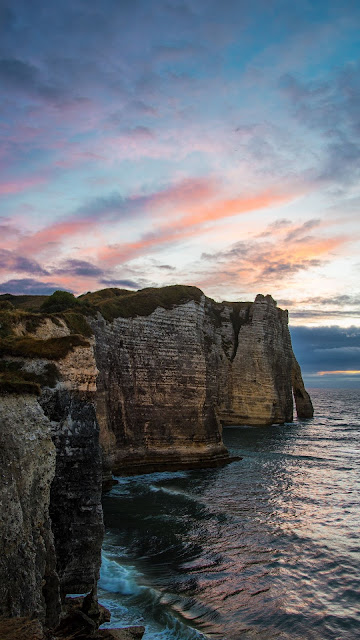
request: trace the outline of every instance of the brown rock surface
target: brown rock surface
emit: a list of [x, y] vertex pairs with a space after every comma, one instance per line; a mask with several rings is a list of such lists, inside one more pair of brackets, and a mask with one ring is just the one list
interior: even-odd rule
[[[6, 366], [18, 366], [36, 379], [41, 380], [42, 389], [40, 398], [18, 392], [0, 396], [0, 453], [1, 459], [0, 498], [2, 507], [0, 513], [0, 616], [36, 616], [49, 627], [57, 626], [60, 613], [60, 594], [86, 592], [96, 586], [100, 566], [103, 531], [101, 500], [101, 459], [94, 402], [97, 372], [92, 345], [89, 341], [85, 345], [73, 347], [61, 360], [52, 361], [46, 358], [3, 356]], [[46, 323], [40, 324], [35, 337], [42, 339], [63, 339], [64, 331], [71, 332], [59, 321], [46, 319]], [[50, 365], [52, 373], [50, 381], [45, 374]]]

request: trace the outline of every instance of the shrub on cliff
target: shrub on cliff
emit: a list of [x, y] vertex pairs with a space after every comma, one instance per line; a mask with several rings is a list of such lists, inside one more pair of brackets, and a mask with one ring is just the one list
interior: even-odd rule
[[58, 360], [64, 358], [75, 346], [89, 346], [89, 342], [79, 335], [73, 334], [72, 335], [55, 338], [50, 338], [46, 340], [41, 340], [33, 338], [29, 336], [19, 337], [13, 337], [0, 340], [0, 356], [15, 356], [29, 358], [43, 358], [53, 360]]
[[72, 293], [62, 290], [57, 290], [42, 303], [41, 307], [41, 311], [49, 313], [56, 313], [64, 311], [79, 306], [79, 302]]
[[55, 363], [47, 363], [39, 372], [30, 371], [26, 370], [26, 365], [25, 361], [10, 361], [0, 359], [0, 395], [11, 393], [27, 393], [39, 395], [41, 391], [41, 387], [47, 386], [53, 388], [59, 378], [59, 373]]

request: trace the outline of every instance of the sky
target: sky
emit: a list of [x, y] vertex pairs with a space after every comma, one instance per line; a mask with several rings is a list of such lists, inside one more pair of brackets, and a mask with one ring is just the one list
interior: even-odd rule
[[77, 294], [112, 286], [131, 289], [180, 283], [197, 286], [216, 300], [252, 300], [257, 293], [271, 294], [281, 307], [288, 309], [297, 356], [312, 386], [360, 386], [360, 212], [360, 3], [348, 0], [191, 0], [46, 0], [0, 0], [0, 293], [46, 294], [62, 288]]

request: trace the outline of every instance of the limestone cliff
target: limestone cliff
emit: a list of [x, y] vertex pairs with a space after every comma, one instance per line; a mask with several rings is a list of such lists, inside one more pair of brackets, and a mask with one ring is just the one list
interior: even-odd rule
[[[293, 375], [295, 358], [292, 351], [287, 312], [277, 308], [276, 302], [269, 296], [258, 295], [254, 303], [216, 303], [191, 286], [179, 290], [180, 301], [174, 302], [174, 296], [168, 302], [165, 289], [157, 292], [157, 303], [151, 307], [148, 292], [142, 303], [139, 294], [123, 295], [112, 301], [109, 314], [108, 300], [102, 298], [97, 302], [98, 318], [90, 321], [95, 335], [95, 352], [99, 375], [97, 385], [97, 413], [104, 456], [104, 465], [115, 473], [139, 473], [153, 470], [224, 464], [229, 458], [222, 442], [222, 425], [231, 424], [263, 425], [293, 420], [293, 382], [299, 417], [309, 417], [312, 413], [311, 401], [296, 382], [301, 374]], [[299, 404], [299, 393], [303, 394], [303, 402]]]
[[[67, 593], [96, 591], [103, 531], [101, 504], [101, 475], [147, 472], [155, 470], [217, 466], [230, 460], [222, 441], [222, 426], [228, 424], [248, 424], [261, 425], [291, 421], [293, 414], [293, 390], [299, 417], [312, 417], [312, 404], [303, 384], [299, 366], [292, 351], [287, 312], [280, 310], [270, 296], [259, 295], [253, 303], [216, 303], [194, 287], [175, 286], [134, 292], [114, 289], [87, 294], [76, 301], [69, 293], [71, 309], [54, 313], [14, 309], [12, 302], [0, 300], [0, 429], [1, 461], [0, 496], [2, 501], [0, 519], [0, 616], [34, 616], [52, 629], [56, 626]], [[34, 300], [21, 300], [21, 304], [34, 304]], [[87, 613], [75, 613], [82, 621]]]

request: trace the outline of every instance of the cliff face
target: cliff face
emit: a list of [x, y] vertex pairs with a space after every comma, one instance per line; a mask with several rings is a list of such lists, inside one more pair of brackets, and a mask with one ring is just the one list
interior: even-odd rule
[[141, 472], [163, 468], [214, 465], [227, 459], [228, 455], [221, 438], [221, 429], [216, 414], [216, 406], [212, 397], [212, 387], [208, 384], [209, 372], [203, 331], [205, 311], [203, 302], [190, 301], [172, 309], [157, 308], [149, 317], [119, 318], [107, 324], [102, 317], [93, 325], [96, 341], [96, 358], [99, 371], [97, 405], [97, 413], [101, 431], [101, 441], [105, 450], [108, 463], [116, 474], [126, 471]]
[[51, 439], [51, 426], [34, 397], [29, 395], [2, 397], [0, 404], [0, 425], [1, 497], [0, 522], [0, 539], [1, 543], [0, 566], [0, 616], [17, 616], [22, 615], [37, 616], [50, 624], [55, 623], [60, 611], [59, 582], [55, 569], [56, 557], [49, 513], [51, 483], [55, 474], [55, 448]]
[[217, 303], [201, 295], [170, 308], [158, 307], [147, 315], [139, 313], [133, 317], [116, 317], [109, 323], [100, 315], [92, 322], [96, 343], [95, 351], [98, 370], [97, 414], [100, 427], [105, 466], [115, 473], [145, 472], [153, 470], [223, 464], [229, 458], [221, 439], [222, 425], [231, 424], [263, 425], [291, 421], [293, 416], [292, 380], [295, 385], [295, 400], [303, 396], [302, 402], [297, 404], [299, 417], [310, 417], [312, 409], [309, 397], [299, 391], [300, 370], [294, 377], [294, 359], [288, 327], [288, 313], [277, 308], [275, 301], [269, 296], [258, 295], [254, 303]]
[[[100, 565], [103, 531], [101, 501], [101, 461], [94, 401], [97, 371], [91, 341], [72, 339], [64, 321], [44, 319], [33, 332], [27, 332], [21, 322], [14, 325], [12, 337], [2, 343], [1, 369], [11, 393], [0, 396], [1, 449], [3, 473], [0, 484], [2, 503], [0, 530], [4, 547], [0, 562], [0, 616], [36, 616], [50, 628], [57, 625], [61, 608], [61, 600], [66, 593], [88, 591], [96, 587]], [[31, 353], [31, 357], [18, 356], [19, 346]], [[21, 393], [28, 386], [33, 395]], [[15, 393], [11, 385], [18, 385], [19, 393]], [[37, 350], [43, 357], [36, 357]], [[37, 386], [39, 395], [34, 395]]]
[[287, 323], [287, 312], [280, 310], [270, 296], [257, 296], [254, 303], [215, 303], [193, 287], [170, 287], [133, 293], [113, 289], [85, 296], [83, 314], [34, 314], [0, 309], [0, 494], [1, 498], [0, 527], [0, 616], [34, 616], [51, 628], [56, 626], [65, 594], [96, 591], [103, 531], [101, 504], [101, 475], [146, 472], [156, 470], [217, 466], [230, 460], [222, 441], [222, 426], [228, 424], [248, 424], [261, 425], [291, 421], [293, 413], [292, 389], [299, 417], [312, 417], [312, 405], [302, 381], [300, 368], [293, 353]]
[[56, 471], [51, 490], [50, 514], [55, 541], [57, 557], [57, 571], [59, 575], [62, 593], [82, 593], [96, 587], [100, 565], [100, 554], [103, 532], [101, 498], [102, 475], [100, 450], [98, 436], [99, 431], [95, 410], [95, 397], [97, 372], [91, 339], [89, 347], [76, 347], [57, 363], [61, 383], [54, 389], [44, 389], [39, 401], [52, 426], [52, 436], [56, 449]]

